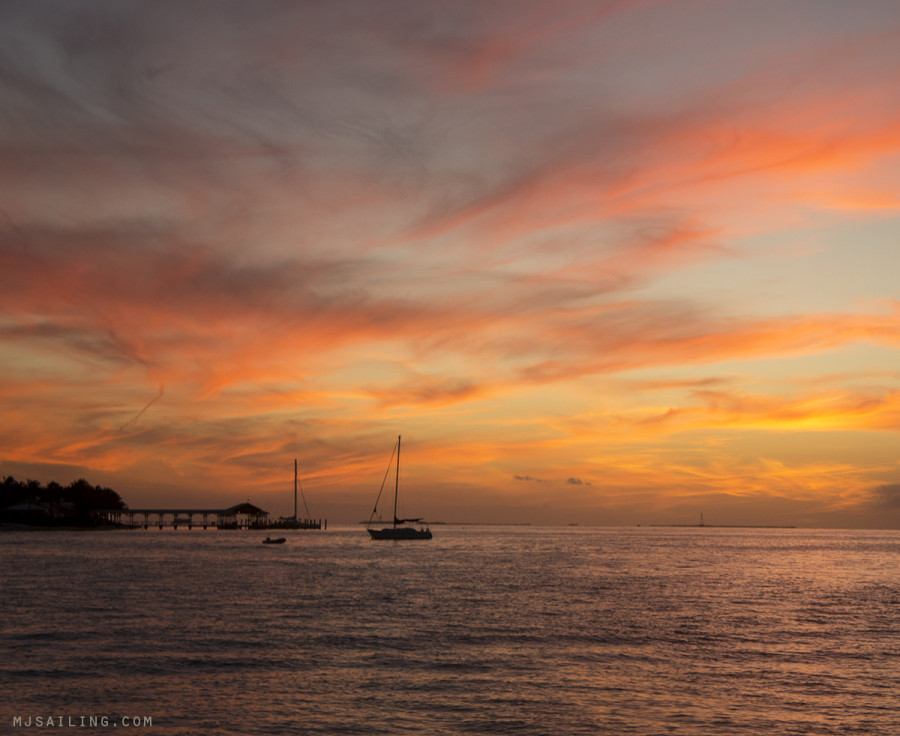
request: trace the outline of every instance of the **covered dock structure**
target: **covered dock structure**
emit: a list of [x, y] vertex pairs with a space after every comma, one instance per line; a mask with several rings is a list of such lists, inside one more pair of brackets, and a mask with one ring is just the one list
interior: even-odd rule
[[272, 524], [268, 512], [248, 501], [225, 509], [166, 508], [102, 510], [94, 513], [110, 523], [132, 528], [171, 527], [176, 529], [180, 526], [190, 529], [194, 527], [224, 529], [268, 529]]

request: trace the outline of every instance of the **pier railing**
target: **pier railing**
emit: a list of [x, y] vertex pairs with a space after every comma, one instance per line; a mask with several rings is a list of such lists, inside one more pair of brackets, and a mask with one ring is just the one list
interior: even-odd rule
[[110, 524], [133, 529], [170, 528], [235, 529], [322, 529], [323, 521], [327, 529], [327, 521], [320, 519], [273, 519], [269, 513], [254, 507], [238, 511], [231, 509], [173, 509], [169, 508], [101, 510], [94, 512], [95, 516]]

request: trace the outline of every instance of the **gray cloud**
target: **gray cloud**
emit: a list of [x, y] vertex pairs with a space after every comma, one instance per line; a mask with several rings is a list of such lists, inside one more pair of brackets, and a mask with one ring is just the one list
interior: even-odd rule
[[875, 490], [875, 495], [878, 505], [884, 508], [892, 510], [900, 510], [900, 483], [895, 483], [891, 484], [886, 484], [878, 486]]

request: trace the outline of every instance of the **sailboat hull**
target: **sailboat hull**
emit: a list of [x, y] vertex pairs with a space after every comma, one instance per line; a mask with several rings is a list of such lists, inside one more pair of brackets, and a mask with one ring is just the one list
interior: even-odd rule
[[432, 539], [432, 534], [429, 529], [418, 529], [410, 527], [393, 527], [395, 528], [367, 529], [372, 539], [387, 540], [407, 540]]

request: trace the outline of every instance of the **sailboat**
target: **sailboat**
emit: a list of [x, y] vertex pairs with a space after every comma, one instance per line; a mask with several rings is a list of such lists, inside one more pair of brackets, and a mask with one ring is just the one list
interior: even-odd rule
[[[276, 522], [270, 525], [271, 528], [288, 529], [322, 529], [322, 519], [310, 519], [309, 511], [302, 488], [299, 483], [298, 468], [298, 462], [296, 458], [294, 461], [294, 512], [292, 517], [282, 517]], [[302, 519], [298, 515], [298, 487], [307, 517]], [[325, 520], [325, 526], [327, 530], [327, 520]]]
[[396, 450], [397, 458], [392, 526], [378, 529], [372, 527], [373, 519], [377, 513], [378, 505], [384, 486], [383, 482], [367, 526], [367, 530], [372, 539], [400, 540], [431, 539], [432, 535], [427, 523], [421, 518], [404, 519], [398, 518], [397, 510], [399, 483], [400, 451], [401, 438], [399, 435]]

